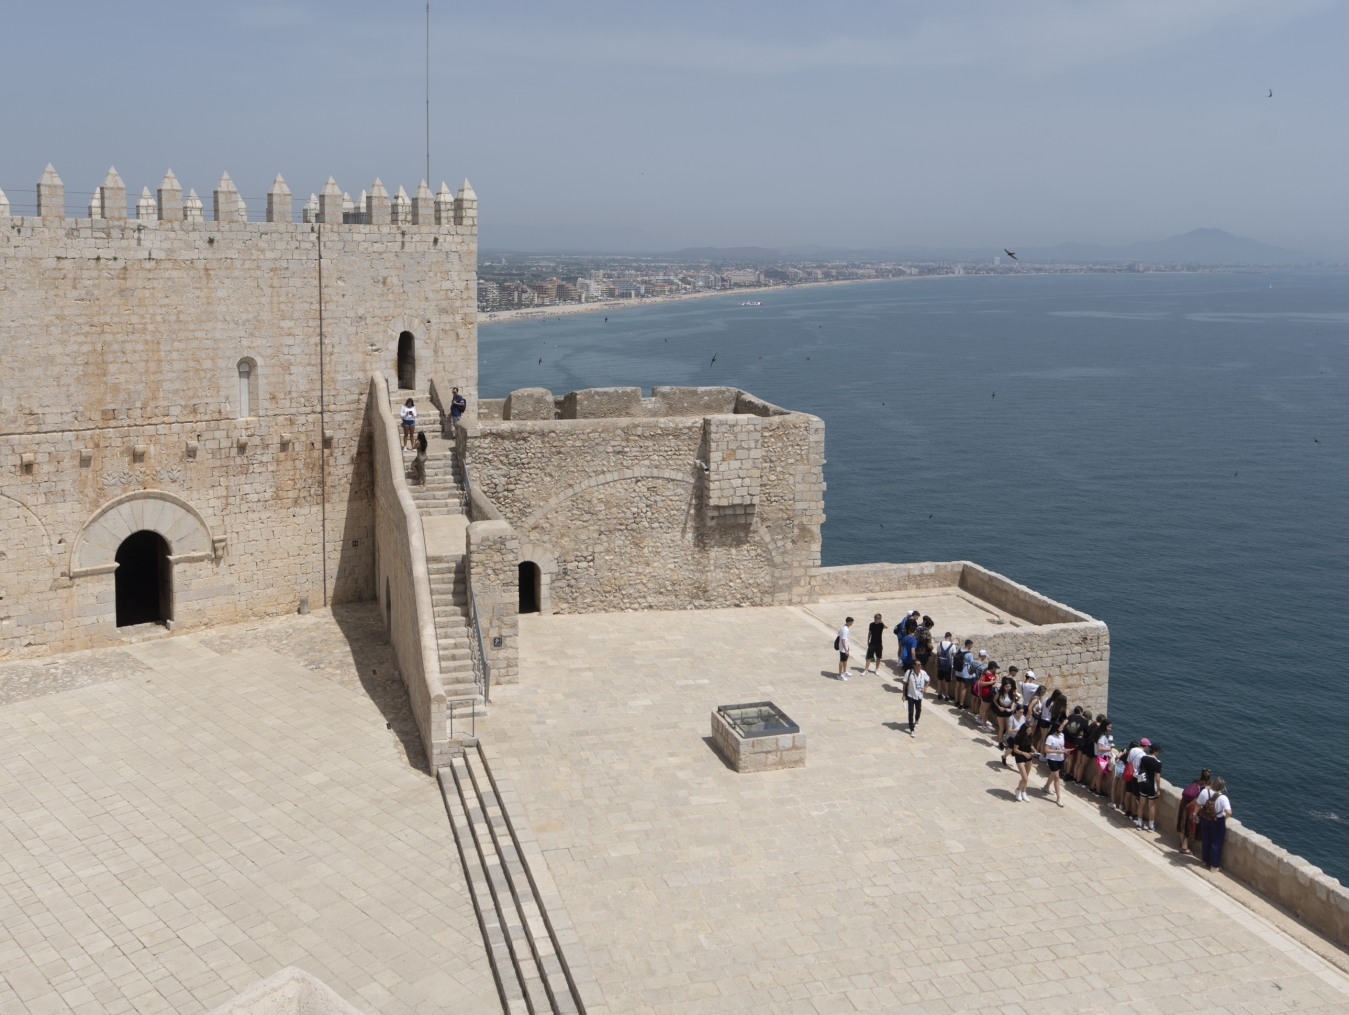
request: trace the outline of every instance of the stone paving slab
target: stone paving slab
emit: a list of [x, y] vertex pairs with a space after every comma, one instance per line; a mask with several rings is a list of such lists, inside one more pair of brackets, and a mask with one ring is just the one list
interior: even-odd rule
[[[528, 821], [611, 1011], [662, 1014], [757, 1010], [780, 1012], [1036, 1012], [1210, 1013], [1343, 1012], [1349, 1009], [1349, 979], [1152, 847], [1075, 799], [1062, 809], [1035, 793], [1029, 803], [1014, 803], [1015, 773], [1000, 766], [989, 742], [930, 702], [915, 739], [900, 731], [902, 698], [888, 676], [833, 680], [832, 627], [792, 608], [521, 617], [521, 684], [497, 689], [487, 751], [508, 770]], [[742, 776], [730, 770], [709, 745], [708, 714], [717, 704], [771, 698], [800, 724], [811, 744], [806, 768]]]
[[496, 1014], [500, 1007], [434, 779], [412, 766], [386, 712], [365, 687], [392, 698], [380, 675], [363, 673], [358, 665], [387, 658], [387, 645], [350, 643], [346, 634], [378, 628], [358, 611], [340, 624], [328, 613], [141, 644], [122, 651], [137, 664], [116, 678], [0, 706], [0, 1015], [43, 1015], [54, 1012], [200, 1012], [212, 1008], [286, 965], [296, 965], [317, 976], [363, 1012]]

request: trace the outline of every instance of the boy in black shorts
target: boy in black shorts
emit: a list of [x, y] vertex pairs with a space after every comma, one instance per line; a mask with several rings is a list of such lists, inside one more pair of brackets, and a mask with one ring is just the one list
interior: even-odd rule
[[874, 660], [875, 666], [875, 672], [879, 673], [879, 666], [881, 661], [883, 648], [883, 636], [885, 628], [881, 614], [877, 613], [868, 628], [868, 637], [864, 673], [870, 671]]

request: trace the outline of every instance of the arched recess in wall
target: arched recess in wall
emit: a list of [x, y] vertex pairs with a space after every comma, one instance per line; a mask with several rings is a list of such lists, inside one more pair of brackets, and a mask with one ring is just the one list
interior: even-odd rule
[[552, 614], [551, 591], [551, 581], [557, 570], [556, 556], [546, 544], [538, 541], [522, 541], [519, 553], [519, 561], [532, 563], [537, 569], [537, 594], [536, 611], [545, 614]]
[[215, 537], [202, 516], [190, 503], [172, 494], [158, 490], [144, 490], [125, 494], [106, 503], [91, 515], [72, 544], [67, 573], [72, 579], [115, 571], [117, 550], [128, 537], [140, 531], [156, 532], [167, 542], [170, 562], [174, 564], [195, 562], [218, 558], [224, 553], [224, 539]]
[[256, 360], [251, 357], [242, 357], [236, 365], [237, 385], [237, 418], [249, 418], [259, 415], [260, 410], [259, 387], [259, 372]]

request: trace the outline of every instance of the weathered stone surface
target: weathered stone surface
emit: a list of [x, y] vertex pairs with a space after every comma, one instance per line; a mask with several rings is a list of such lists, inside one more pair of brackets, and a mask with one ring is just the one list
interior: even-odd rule
[[[392, 227], [323, 225], [326, 425], [320, 427], [318, 237], [309, 223], [202, 221], [200, 200], [188, 199], [189, 221], [175, 219], [183, 190], [169, 173], [160, 186], [160, 215], [154, 228], [128, 220], [12, 217], [0, 243], [0, 367], [6, 378], [0, 405], [0, 513], [8, 533], [0, 566], [0, 657], [100, 645], [116, 640], [113, 561], [99, 569], [73, 560], [74, 548], [101, 508], [127, 493], [158, 490], [189, 505], [227, 549], [222, 557], [172, 545], [173, 565], [173, 620], [180, 629], [292, 611], [305, 595], [316, 606], [323, 602], [324, 543], [321, 532], [326, 498], [328, 597], [334, 601], [374, 597], [373, 496], [366, 400], [371, 372], [395, 373], [399, 332], [413, 332], [420, 368], [440, 373], [476, 406], [475, 233], [453, 225]], [[238, 419], [242, 359], [253, 363], [249, 417]], [[223, 178], [216, 194], [220, 215], [238, 214], [237, 193]], [[45, 211], [56, 206], [59, 177], [44, 174]], [[61, 348], [62, 370], [53, 374], [48, 353]], [[334, 434], [322, 464], [320, 428]]]

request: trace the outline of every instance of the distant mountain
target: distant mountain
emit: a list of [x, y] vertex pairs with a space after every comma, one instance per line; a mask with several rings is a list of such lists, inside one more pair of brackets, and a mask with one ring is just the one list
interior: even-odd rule
[[1257, 240], [1236, 236], [1216, 228], [1201, 228], [1163, 240], [1138, 242], [1116, 246], [1064, 243], [1044, 248], [1027, 248], [1017, 251], [1019, 259], [1040, 262], [1090, 262], [1135, 261], [1150, 263], [1217, 264], [1283, 264], [1322, 260], [1322, 255], [1288, 250]]

